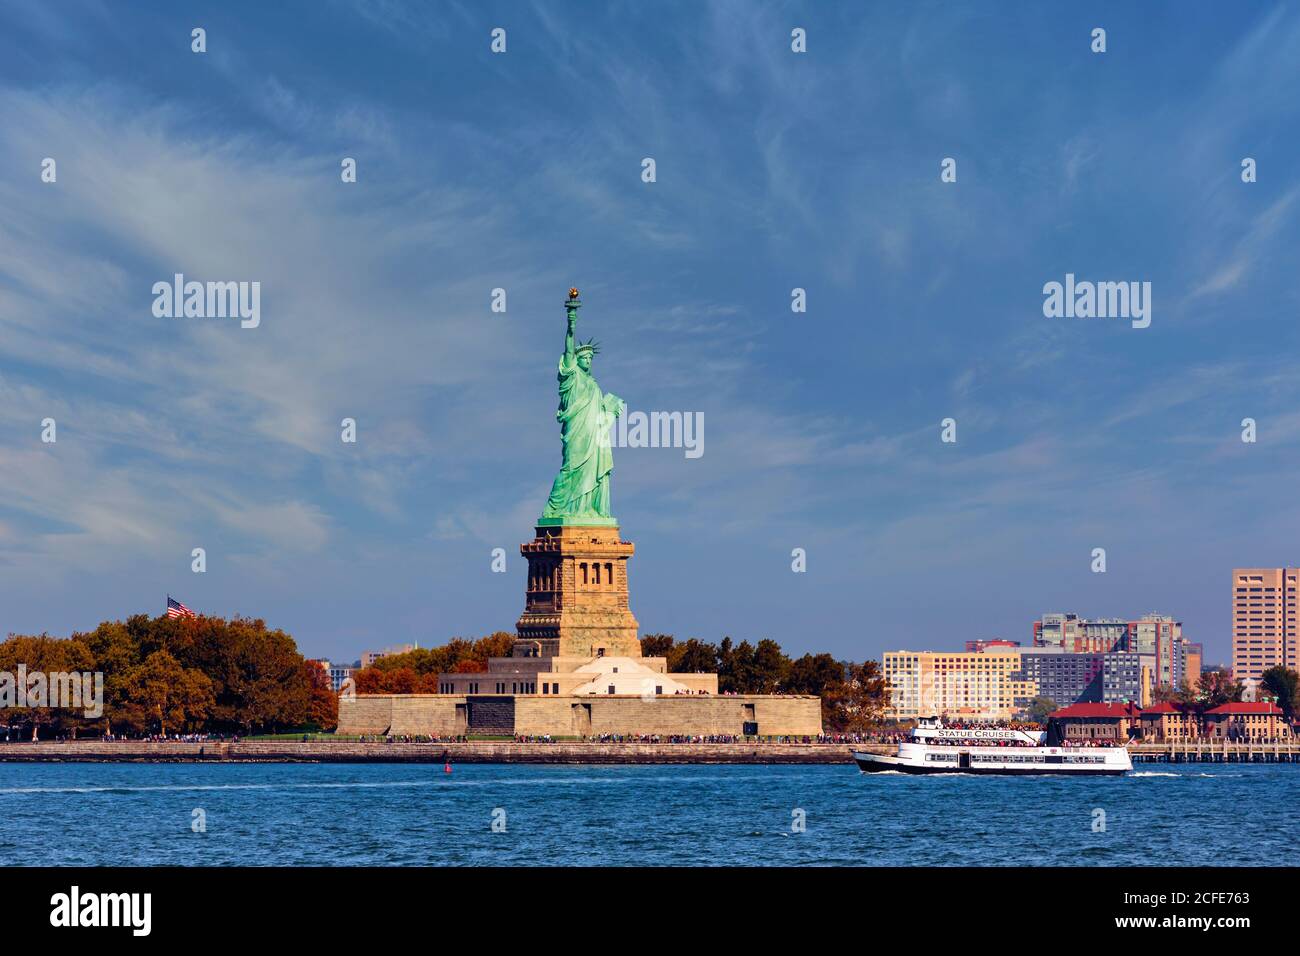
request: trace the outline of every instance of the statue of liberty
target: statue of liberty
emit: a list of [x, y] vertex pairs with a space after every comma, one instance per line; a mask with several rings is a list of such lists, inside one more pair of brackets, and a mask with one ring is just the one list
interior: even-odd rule
[[555, 479], [541, 521], [546, 524], [580, 524], [589, 519], [591, 524], [615, 524], [610, 514], [609, 480], [613, 465], [609, 431], [615, 420], [624, 410], [624, 402], [613, 394], [603, 394], [591, 373], [592, 358], [599, 350], [596, 342], [575, 343], [575, 329], [580, 302], [577, 288], [571, 288], [566, 306], [568, 323], [564, 351], [558, 365], [559, 403], [556, 418], [561, 423], [563, 450], [562, 467]]

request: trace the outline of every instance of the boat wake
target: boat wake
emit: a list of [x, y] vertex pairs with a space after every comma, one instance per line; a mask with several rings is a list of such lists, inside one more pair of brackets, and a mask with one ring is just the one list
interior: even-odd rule
[[1164, 771], [1136, 771], [1128, 775], [1132, 777], [1162, 777], [1185, 778], [1222, 778], [1243, 776], [1239, 773], [1210, 773], [1202, 771], [1198, 772], [1179, 773]]

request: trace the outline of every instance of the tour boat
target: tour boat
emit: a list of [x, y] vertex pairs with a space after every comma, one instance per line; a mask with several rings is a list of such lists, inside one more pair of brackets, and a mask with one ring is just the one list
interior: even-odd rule
[[1046, 732], [984, 726], [947, 727], [941, 718], [922, 718], [909, 739], [899, 742], [898, 754], [891, 756], [855, 751], [853, 755], [861, 772], [895, 771], [910, 774], [960, 773], [967, 774], [1020, 774], [1120, 775], [1133, 769], [1126, 746], [1071, 746], [1049, 745]]

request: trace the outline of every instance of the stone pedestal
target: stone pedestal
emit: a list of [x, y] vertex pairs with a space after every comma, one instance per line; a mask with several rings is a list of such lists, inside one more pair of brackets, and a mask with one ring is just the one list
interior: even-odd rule
[[617, 525], [538, 524], [535, 539], [521, 545], [521, 554], [529, 561], [525, 609], [517, 623], [517, 638], [512, 650], [512, 657], [641, 657], [637, 621], [629, 609], [627, 563], [634, 551], [634, 544], [621, 540]]

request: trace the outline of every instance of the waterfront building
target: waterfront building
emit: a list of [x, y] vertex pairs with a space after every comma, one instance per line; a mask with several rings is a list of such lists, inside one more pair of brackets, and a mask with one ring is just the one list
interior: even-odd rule
[[1293, 735], [1280, 707], [1270, 702], [1231, 702], [1201, 713], [1194, 705], [1178, 702], [1160, 702], [1141, 709], [1132, 705], [1085, 703], [1062, 708], [1050, 715], [1050, 721], [1060, 729], [1062, 736], [1074, 739], [1104, 739], [1123, 740], [1138, 733], [1145, 742], [1171, 743], [1224, 740], [1233, 741], [1289, 740]]
[[1236, 702], [1221, 705], [1206, 712], [1203, 717], [1204, 735], [1211, 739], [1242, 740], [1269, 740], [1290, 737], [1291, 729], [1285, 720], [1281, 708], [1273, 702]]
[[1164, 701], [1143, 708], [1140, 715], [1140, 722], [1143, 740], [1157, 743], [1194, 741], [1201, 738], [1202, 732], [1200, 716], [1192, 705], [1178, 702]]
[[941, 715], [979, 719], [1011, 719], [1017, 712], [1017, 700], [1035, 697], [1035, 689], [1016, 676], [1020, 670], [1020, 651], [1015, 648], [998, 647], [976, 652], [891, 651], [883, 655], [882, 668], [891, 690], [890, 716], [899, 719], [915, 719], [920, 717]]
[[1155, 663], [1153, 656], [1128, 651], [1071, 653], [1060, 647], [1027, 648], [988, 645], [983, 651], [956, 652], [899, 650], [884, 653], [881, 666], [892, 690], [888, 714], [898, 720], [940, 715], [993, 720], [1024, 716], [1038, 696], [1051, 699], [1058, 707], [1080, 702], [1149, 704]]
[[1017, 711], [1026, 711], [1035, 696], [1047, 697], [1059, 706], [1077, 703], [1135, 703], [1141, 705], [1149, 701], [1154, 660], [1148, 656], [1126, 651], [1106, 653], [1068, 653], [1057, 647], [1021, 651], [1021, 669], [1013, 676], [1032, 696], [1017, 699]]
[[1271, 667], [1281, 665], [1294, 670], [1300, 669], [1300, 634], [1297, 620], [1298, 582], [1300, 571], [1294, 568], [1238, 568], [1233, 570], [1232, 639], [1232, 670], [1239, 679], [1258, 678]]
[[1133, 704], [1103, 703], [1078, 703], [1060, 709], [1050, 714], [1050, 720], [1062, 739], [1071, 740], [1102, 741], [1121, 745], [1139, 730], [1140, 708]]

